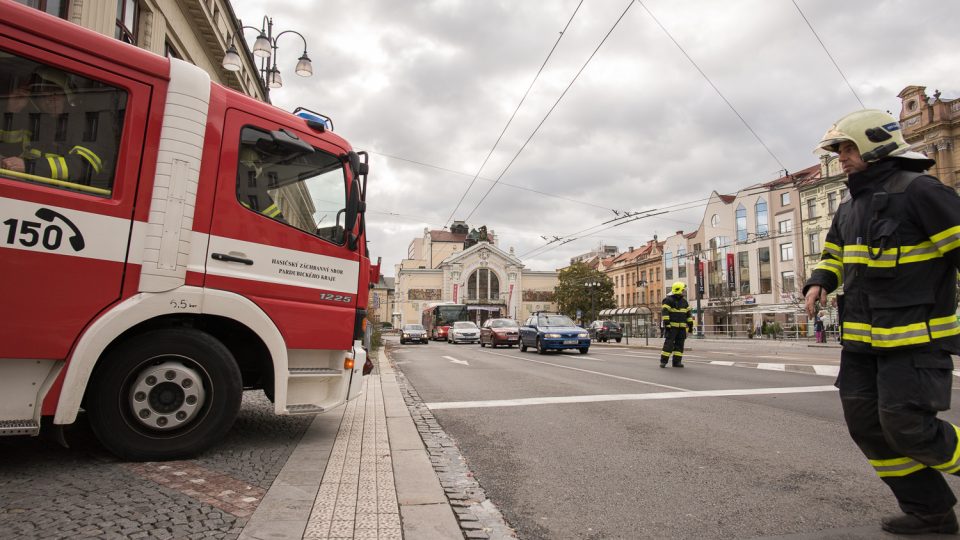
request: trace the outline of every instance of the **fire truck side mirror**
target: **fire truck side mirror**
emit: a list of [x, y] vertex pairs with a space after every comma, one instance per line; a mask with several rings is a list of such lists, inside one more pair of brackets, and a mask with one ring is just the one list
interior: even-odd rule
[[368, 163], [360, 161], [360, 154], [354, 151], [350, 151], [347, 155], [347, 161], [354, 177], [359, 177], [366, 176], [369, 171], [369, 167]]
[[345, 215], [344, 228], [347, 233], [352, 233], [356, 223], [358, 215], [361, 211], [360, 185], [358, 180], [354, 179], [351, 183], [345, 211]]

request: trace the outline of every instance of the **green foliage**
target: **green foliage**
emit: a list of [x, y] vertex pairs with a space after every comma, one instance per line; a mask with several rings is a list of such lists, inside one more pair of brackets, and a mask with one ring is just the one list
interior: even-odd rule
[[372, 332], [371, 337], [371, 342], [370, 346], [371, 350], [377, 350], [381, 346], [382, 340], [382, 330], [379, 325], [375, 325]]
[[[600, 271], [593, 269], [582, 263], [576, 263], [560, 271], [558, 278], [558, 284], [555, 290], [555, 298], [560, 312], [575, 319], [577, 310], [582, 311], [582, 319], [586, 323], [595, 319], [600, 310], [616, 307], [614, 296], [612, 280]], [[598, 286], [588, 286], [587, 283], [598, 283]]]

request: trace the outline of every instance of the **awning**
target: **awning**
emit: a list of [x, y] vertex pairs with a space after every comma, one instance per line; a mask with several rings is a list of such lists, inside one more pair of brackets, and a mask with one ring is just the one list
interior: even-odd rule
[[607, 316], [624, 316], [637, 315], [642, 316], [651, 314], [651, 310], [649, 308], [641, 306], [634, 306], [636, 307], [622, 308], [618, 308], [601, 310], [598, 314], [602, 317]]

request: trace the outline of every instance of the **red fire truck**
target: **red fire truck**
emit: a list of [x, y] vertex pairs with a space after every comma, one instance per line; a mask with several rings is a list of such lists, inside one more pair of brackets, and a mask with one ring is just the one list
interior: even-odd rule
[[242, 390], [263, 389], [278, 415], [320, 413], [358, 396], [366, 354], [361, 344], [369, 283], [379, 276], [379, 264], [371, 266], [364, 231], [367, 158], [331, 131], [329, 119], [304, 110], [291, 114], [211, 82], [206, 72], [188, 63], [155, 55], [7, 0], [0, 0], [0, 307], [0, 435], [31, 435], [73, 423], [82, 408], [99, 440], [120, 458], [161, 461], [195, 454], [224, 438], [239, 412]]

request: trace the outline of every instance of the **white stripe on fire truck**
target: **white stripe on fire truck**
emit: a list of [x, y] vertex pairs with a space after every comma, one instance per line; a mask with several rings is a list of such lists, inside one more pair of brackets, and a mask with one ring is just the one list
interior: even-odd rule
[[253, 265], [207, 259], [207, 272], [212, 275], [260, 281], [285, 285], [356, 294], [359, 277], [359, 262], [311, 253], [210, 235], [209, 253], [221, 253], [252, 260]]
[[29, 251], [118, 262], [124, 262], [126, 255], [126, 245], [130, 227], [129, 220], [50, 205], [8, 198], [0, 198], [0, 247]]

